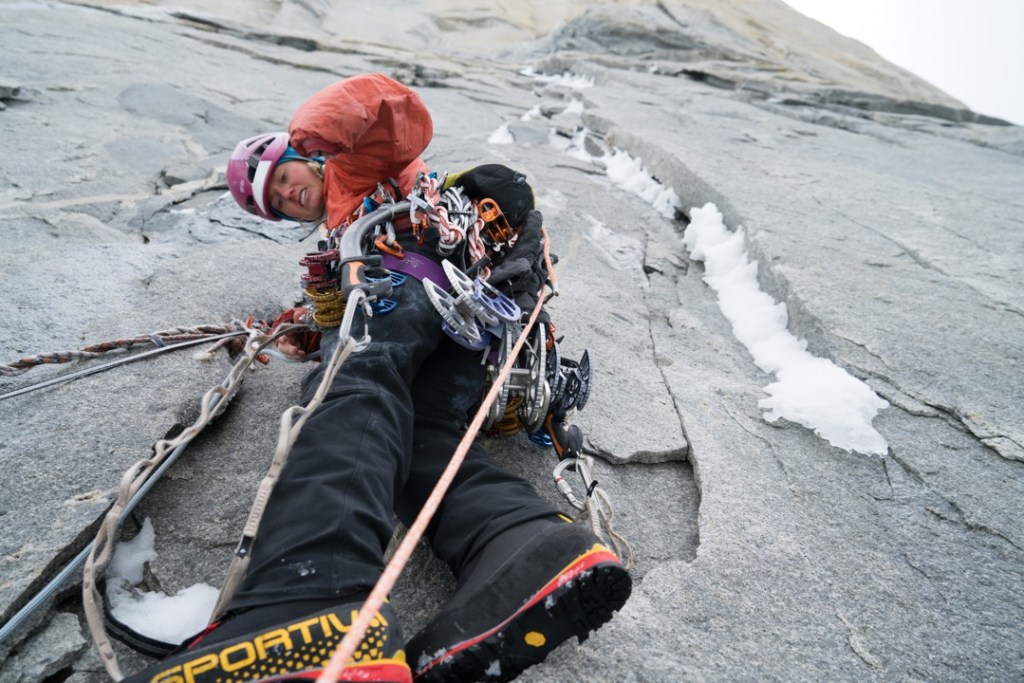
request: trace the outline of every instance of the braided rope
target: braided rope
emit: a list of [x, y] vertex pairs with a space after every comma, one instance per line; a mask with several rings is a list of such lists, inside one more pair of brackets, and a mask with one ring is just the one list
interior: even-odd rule
[[115, 351], [127, 351], [137, 346], [150, 345], [159, 347], [179, 342], [206, 338], [242, 329], [239, 323], [234, 322], [220, 325], [206, 324], [189, 327], [177, 327], [153, 333], [138, 335], [134, 337], [96, 343], [76, 350], [37, 354], [24, 357], [11, 363], [0, 365], [0, 376], [16, 376], [41, 365], [66, 363], [91, 359]]
[[465, 240], [465, 230], [459, 221], [452, 223], [449, 219], [448, 211], [441, 203], [441, 197], [438, 178], [419, 173], [416, 183], [415, 192], [417, 201], [413, 201], [410, 210], [410, 217], [415, 225], [418, 221], [416, 215], [419, 208], [438, 231], [439, 235], [439, 242], [438, 251], [446, 255], [453, 253], [457, 246]]
[[[439, 236], [438, 252], [444, 255], [450, 255], [465, 240], [472, 264], [487, 256], [487, 248], [482, 236], [485, 224], [476, 207], [476, 203], [466, 198], [458, 188], [450, 188], [441, 195], [439, 179], [421, 173], [417, 180], [414, 192], [410, 194], [410, 218], [414, 225], [419, 224], [418, 212], [422, 212], [432, 226], [438, 230]], [[478, 273], [481, 278], [485, 280], [489, 277], [490, 268], [485, 266]]]
[[[434, 207], [436, 227], [440, 233], [439, 250], [447, 256], [454, 252], [457, 246], [466, 239], [466, 220], [450, 220], [448, 209], [442, 202], [437, 178], [429, 178], [425, 184], [420, 186], [424, 188], [424, 198]], [[456, 195], [448, 190], [445, 195], [450, 199]]]
[[[487, 249], [485, 244], [481, 235], [485, 224], [483, 219], [477, 214], [476, 218], [468, 233], [467, 242], [467, 247], [471, 257], [471, 262], [477, 263], [487, 255]], [[485, 266], [478, 271], [479, 277], [485, 281], [489, 278], [491, 270], [489, 266]]]

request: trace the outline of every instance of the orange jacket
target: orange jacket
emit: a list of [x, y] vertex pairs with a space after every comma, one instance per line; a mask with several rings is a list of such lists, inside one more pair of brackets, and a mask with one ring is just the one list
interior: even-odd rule
[[381, 74], [366, 74], [348, 78], [326, 87], [301, 105], [289, 124], [290, 144], [304, 156], [325, 156], [325, 194], [329, 229], [352, 220], [363, 199], [376, 191], [378, 183], [394, 178], [398, 183], [403, 196], [411, 190], [418, 173], [428, 169], [420, 156], [431, 140], [433, 131], [431, 117], [420, 97], [407, 87]]

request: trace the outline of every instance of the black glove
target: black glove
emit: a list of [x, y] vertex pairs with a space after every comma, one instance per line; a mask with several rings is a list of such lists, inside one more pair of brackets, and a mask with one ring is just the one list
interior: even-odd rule
[[528, 316], [536, 303], [538, 294], [546, 278], [543, 255], [544, 249], [542, 231], [543, 217], [540, 211], [531, 210], [519, 234], [515, 244], [503, 258], [492, 267], [488, 282], [503, 293], [513, 298], [523, 311]]
[[[537, 303], [541, 288], [548, 277], [544, 261], [543, 217], [540, 211], [532, 210], [528, 213], [525, 223], [521, 228], [515, 244], [505, 257], [492, 267], [488, 282], [514, 300], [521, 311], [521, 323], [527, 323]], [[537, 322], [546, 325], [550, 325], [550, 316], [546, 309], [542, 308], [538, 315]]]

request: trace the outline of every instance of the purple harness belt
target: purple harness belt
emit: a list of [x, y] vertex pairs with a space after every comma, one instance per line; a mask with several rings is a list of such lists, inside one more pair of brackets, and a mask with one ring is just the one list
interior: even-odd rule
[[444, 290], [450, 289], [451, 284], [442, 267], [425, 256], [414, 252], [406, 251], [403, 258], [399, 258], [386, 253], [381, 253], [383, 266], [387, 269], [408, 275], [422, 282], [425, 279], [429, 279]]

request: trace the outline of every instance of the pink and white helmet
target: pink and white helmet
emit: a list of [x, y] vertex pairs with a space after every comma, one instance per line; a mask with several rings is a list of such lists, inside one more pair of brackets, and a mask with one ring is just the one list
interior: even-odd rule
[[289, 137], [285, 131], [254, 136], [241, 141], [233, 151], [227, 165], [226, 176], [230, 191], [236, 202], [247, 211], [268, 220], [277, 221], [281, 218], [271, 208], [268, 201], [268, 181], [275, 166], [289, 148]]

